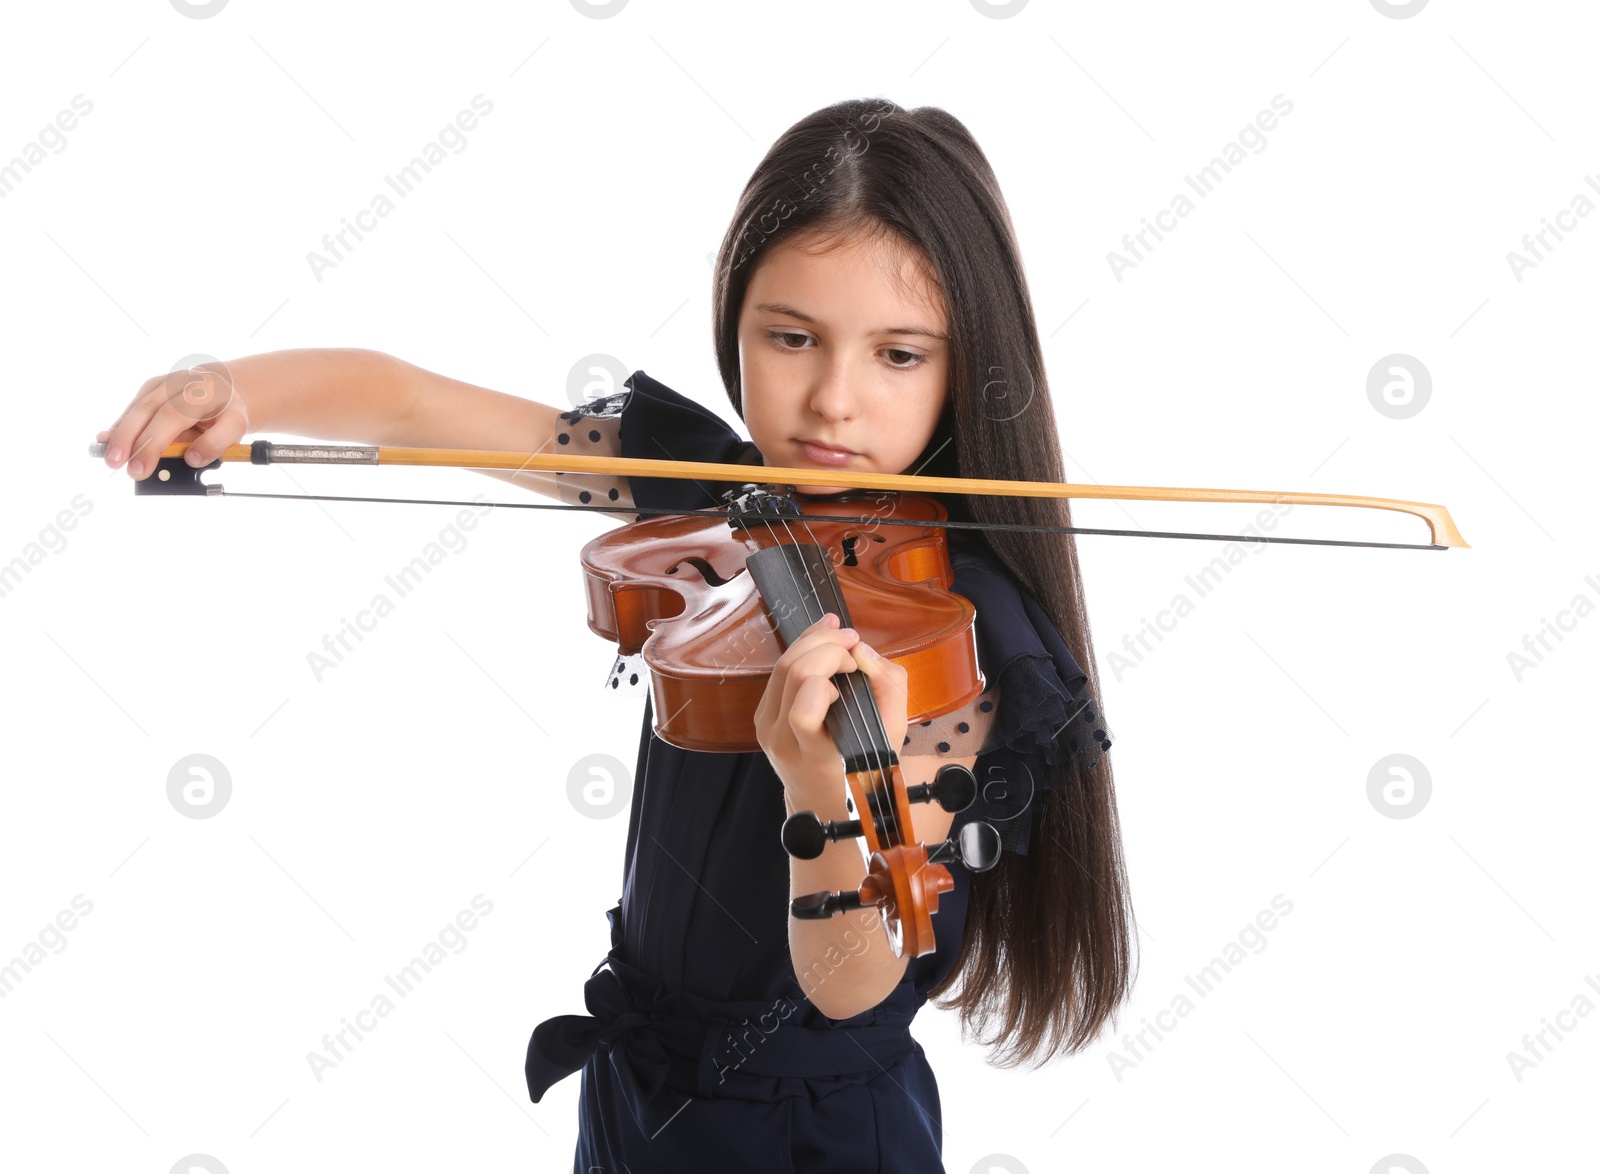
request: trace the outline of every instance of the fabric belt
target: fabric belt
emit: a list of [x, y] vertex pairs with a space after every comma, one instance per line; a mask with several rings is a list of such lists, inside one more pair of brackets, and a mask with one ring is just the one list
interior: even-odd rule
[[614, 947], [584, 985], [588, 1015], [561, 1015], [537, 1024], [528, 1045], [525, 1074], [531, 1100], [537, 1103], [552, 1085], [584, 1067], [597, 1052], [605, 1053], [636, 1122], [651, 1137], [684, 1107], [686, 1096], [769, 1099], [772, 1078], [821, 1078], [879, 1071], [921, 1049], [909, 1033], [909, 1021], [853, 1027], [809, 1028], [794, 1024], [804, 1005], [782, 997], [769, 1001], [719, 1002], [664, 988], [660, 982], [624, 961]]

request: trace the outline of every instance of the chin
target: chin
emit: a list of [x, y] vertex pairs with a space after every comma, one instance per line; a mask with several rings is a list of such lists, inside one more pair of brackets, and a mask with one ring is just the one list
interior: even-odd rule
[[[798, 494], [810, 496], [829, 496], [854, 490], [855, 486], [843, 485], [797, 485], [793, 486]], [[842, 472], [848, 475], [857, 472], [874, 470], [860, 470], [824, 465], [813, 461], [797, 449], [793, 467], [799, 469], [835, 472]]]

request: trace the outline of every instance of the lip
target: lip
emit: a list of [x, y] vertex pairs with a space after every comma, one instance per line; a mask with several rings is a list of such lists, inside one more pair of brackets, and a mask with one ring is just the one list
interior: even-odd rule
[[851, 450], [822, 442], [813, 441], [800, 437], [799, 443], [818, 449], [846, 455], [860, 455]]
[[833, 465], [842, 465], [858, 454], [852, 451], [802, 439], [797, 441], [807, 458], [818, 463]]

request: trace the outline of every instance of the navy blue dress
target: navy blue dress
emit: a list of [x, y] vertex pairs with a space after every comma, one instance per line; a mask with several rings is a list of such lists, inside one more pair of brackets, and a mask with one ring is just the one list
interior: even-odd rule
[[[621, 900], [609, 913], [612, 949], [583, 988], [588, 1015], [560, 1015], [538, 1025], [529, 1044], [525, 1075], [534, 1102], [557, 1080], [582, 1070], [576, 1171], [917, 1171], [941, 1171], [941, 1105], [934, 1074], [909, 1030], [912, 1018], [953, 965], [966, 915], [970, 878], [958, 865], [934, 920], [937, 950], [908, 964], [904, 979], [881, 1004], [851, 1019], [831, 1021], [811, 1004], [788, 951], [789, 865], [778, 836], [786, 814], [781, 782], [762, 752], [723, 754], [681, 750], [655, 736], [647, 699], [634, 778]], [[1109, 747], [1108, 735], [1079, 668], [1046, 615], [973, 531], [949, 530], [956, 591], [975, 603], [979, 660], [989, 687], [971, 708], [910, 731], [901, 753], [979, 753], [980, 799], [955, 819], [988, 818], [1001, 832], [1005, 850], [1024, 852], [1047, 761]], [[761, 454], [715, 414], [638, 371], [618, 393], [567, 414], [567, 442], [599, 441], [606, 420], [623, 456], [761, 465]], [[636, 476], [628, 480], [635, 505], [680, 510], [716, 507], [723, 485]]]

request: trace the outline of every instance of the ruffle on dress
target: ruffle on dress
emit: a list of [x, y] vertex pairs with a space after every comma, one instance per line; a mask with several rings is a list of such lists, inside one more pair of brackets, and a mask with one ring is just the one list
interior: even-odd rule
[[[572, 443], [574, 452], [583, 455], [631, 456], [646, 459], [761, 465], [762, 457], [755, 443], [741, 439], [727, 422], [705, 407], [654, 380], [641, 370], [626, 379], [623, 391], [594, 396], [559, 418], [573, 425], [566, 442], [557, 434], [557, 444]], [[734, 483], [698, 482], [692, 479], [626, 477], [607, 479], [583, 474], [584, 489], [597, 497], [614, 488], [631, 503], [647, 500], [652, 508], [695, 510], [719, 507], [721, 492]]]
[[[1088, 677], [1073, 657], [1047, 613], [981, 540], [965, 537], [952, 541], [953, 589], [974, 604], [979, 664], [990, 687], [974, 704], [981, 715], [983, 700], [993, 695], [1000, 701], [973, 768], [979, 785], [978, 801], [957, 817], [956, 824], [975, 819], [988, 820], [1000, 834], [1003, 849], [1026, 855], [1033, 815], [1039, 810], [1044, 792], [1054, 787], [1051, 768], [1074, 759], [1089, 768], [1111, 747], [1111, 733], [1097, 702], [1088, 689]], [[961, 756], [955, 746], [941, 757]]]
[[[620, 438], [621, 417], [630, 397], [627, 389], [619, 392], [591, 397], [578, 407], [558, 417], [568, 428], [557, 432], [554, 438], [561, 455], [620, 457], [622, 453]], [[614, 502], [624, 509], [635, 504], [627, 476], [610, 476], [557, 472], [559, 495], [564, 504], [599, 505]]]

